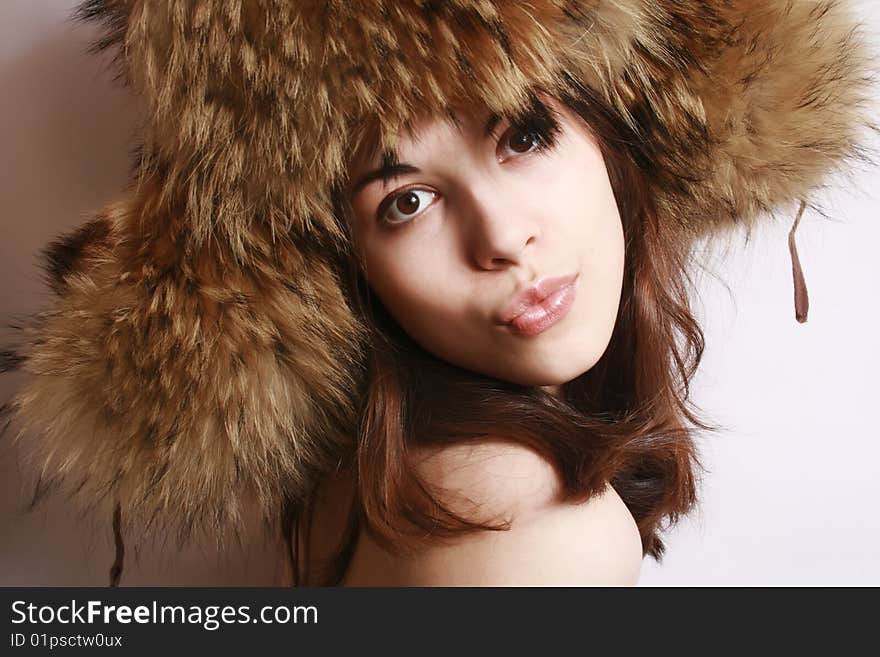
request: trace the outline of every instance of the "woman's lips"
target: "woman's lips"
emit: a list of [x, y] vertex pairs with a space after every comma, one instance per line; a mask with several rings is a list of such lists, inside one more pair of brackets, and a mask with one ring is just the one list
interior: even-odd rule
[[515, 332], [528, 336], [537, 335], [557, 323], [568, 314], [575, 300], [579, 275], [573, 281], [560, 287], [543, 299], [532, 305], [528, 306], [525, 310], [510, 321], [506, 325], [511, 327]]

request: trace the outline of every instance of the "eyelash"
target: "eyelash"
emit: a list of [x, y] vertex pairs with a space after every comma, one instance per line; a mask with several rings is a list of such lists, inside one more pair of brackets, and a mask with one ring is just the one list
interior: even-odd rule
[[[527, 116], [522, 120], [511, 123], [498, 140], [498, 145], [508, 144], [513, 135], [523, 133], [532, 136], [532, 148], [522, 153], [518, 153], [505, 159], [512, 159], [548, 151], [555, 146], [560, 129], [559, 125], [552, 117], [545, 121], [536, 116]], [[411, 224], [434, 204], [418, 209], [417, 213], [402, 221], [388, 221], [387, 216], [395, 202], [407, 194], [413, 192], [425, 192], [433, 194], [435, 201], [438, 193], [418, 187], [406, 188], [386, 197], [377, 208], [377, 216], [379, 223], [392, 227]], [[496, 138], [497, 126], [490, 132], [489, 137]]]

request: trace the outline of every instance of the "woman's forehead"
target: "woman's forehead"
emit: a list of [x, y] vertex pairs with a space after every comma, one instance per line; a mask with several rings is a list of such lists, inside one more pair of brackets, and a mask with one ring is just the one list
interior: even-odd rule
[[426, 142], [434, 137], [451, 139], [462, 138], [472, 139], [488, 137], [500, 122], [533, 112], [538, 108], [557, 115], [562, 106], [549, 94], [538, 92], [525, 107], [514, 107], [505, 112], [493, 110], [485, 102], [460, 103], [449, 106], [444, 112], [420, 114], [401, 124], [398, 128], [382, 130], [376, 123], [362, 132], [357, 154], [352, 158], [349, 172], [380, 166], [384, 163], [402, 161], [415, 150], [422, 150]]
[[384, 162], [399, 161], [412, 151], [424, 148], [425, 143], [435, 138], [471, 137], [490, 133], [501, 119], [500, 115], [492, 111], [485, 105], [457, 105], [437, 114], [422, 114], [403, 124], [397, 130], [387, 130], [383, 133], [378, 126], [374, 126], [361, 137], [358, 152], [352, 160], [350, 171], [360, 170], [366, 167], [377, 166]]

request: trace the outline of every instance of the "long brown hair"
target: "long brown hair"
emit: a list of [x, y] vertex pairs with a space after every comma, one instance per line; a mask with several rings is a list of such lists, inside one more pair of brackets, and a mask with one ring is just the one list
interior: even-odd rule
[[[585, 501], [611, 484], [634, 516], [645, 553], [660, 561], [665, 548], [659, 534], [693, 507], [697, 497], [699, 461], [694, 439], [697, 431], [716, 429], [702, 421], [689, 400], [689, 385], [702, 357], [705, 338], [690, 309], [686, 241], [679, 238], [674, 227], [659, 223], [648, 184], [646, 144], [602, 101], [586, 88], [563, 96], [559, 99], [583, 118], [599, 144], [622, 219], [626, 252], [621, 302], [609, 346], [594, 367], [564, 385], [558, 398], [540, 388], [509, 383], [460, 368], [434, 357], [409, 338], [370, 291], [357, 258], [344, 259], [351, 302], [371, 330], [356, 452], [352, 457], [357, 484], [346, 533], [324, 585], [337, 585], [344, 577], [360, 529], [395, 555], [436, 539], [475, 531], [508, 529], [510, 523], [484, 524], [459, 516], [436, 500], [407, 457], [414, 445], [435, 446], [500, 438], [531, 447], [553, 464], [561, 479], [563, 500]], [[291, 544], [291, 531], [298, 538], [302, 525], [308, 547], [315, 497], [302, 509], [289, 509], [282, 527], [290, 550], [295, 586], [300, 583], [300, 556]], [[349, 211], [337, 197], [337, 214]]]

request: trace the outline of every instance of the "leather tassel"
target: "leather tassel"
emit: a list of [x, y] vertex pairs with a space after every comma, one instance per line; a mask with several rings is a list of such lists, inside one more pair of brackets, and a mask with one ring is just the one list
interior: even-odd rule
[[809, 305], [808, 293], [803, 272], [798, 255], [795, 238], [795, 233], [806, 206], [806, 202], [802, 200], [797, 214], [789, 234], [788, 242], [792, 265], [794, 292], [795, 313], [796, 319], [799, 323], [805, 323], [807, 320]]

